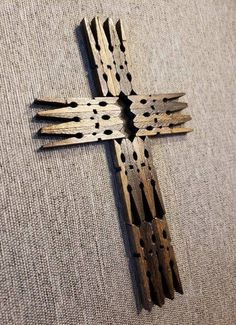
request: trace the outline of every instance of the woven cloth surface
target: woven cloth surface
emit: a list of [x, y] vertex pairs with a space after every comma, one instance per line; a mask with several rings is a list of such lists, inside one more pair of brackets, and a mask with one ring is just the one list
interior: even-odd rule
[[[0, 105], [1, 111], [0, 176], [1, 180], [0, 199], [1, 264], [0, 283], [0, 324], [31, 325], [113, 324], [126, 325], [140, 324], [151, 325], [199, 324], [203, 325], [236, 324], [236, 262], [235, 258], [236, 244], [236, 186], [235, 167], [236, 147], [235, 124], [235, 96], [236, 0], [174, 0], [170, 1], [158, 0], [106, 0], [74, 1], [58, 0], [22, 0], [16, 1], [0, 0], [0, 43], [1, 52], [0, 69]], [[188, 135], [152, 139], [152, 152], [167, 212], [167, 217], [184, 290], [184, 296], [176, 294], [174, 301], [167, 300], [162, 308], [154, 307], [151, 312], [141, 310], [132, 265], [129, 261], [127, 236], [125, 231], [118, 187], [113, 173], [109, 145], [100, 143], [47, 151], [38, 151], [38, 147], [50, 140], [35, 135], [42, 123], [33, 119], [37, 109], [31, 105], [35, 98], [44, 96], [57, 97], [91, 97], [95, 91], [89, 71], [85, 45], [78, 25], [85, 16], [91, 19], [96, 15], [124, 20], [130, 45], [130, 51], [139, 93], [186, 92], [185, 100], [189, 103], [188, 111], [194, 119], [187, 125], [194, 127], [194, 132]]]

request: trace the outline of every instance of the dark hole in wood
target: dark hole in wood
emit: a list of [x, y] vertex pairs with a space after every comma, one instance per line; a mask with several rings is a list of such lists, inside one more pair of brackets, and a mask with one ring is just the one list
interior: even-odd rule
[[143, 116], [148, 117], [150, 116], [150, 113], [149, 112], [145, 112], [143, 115]]
[[120, 69], [124, 69], [124, 66], [122, 65], [120, 65]]
[[125, 171], [125, 175], [129, 174], [127, 173], [129, 172]]
[[120, 76], [117, 72], [115, 75], [118, 82], [120, 81]]
[[134, 168], [133, 165], [129, 165], [129, 168], [132, 169]]
[[125, 52], [125, 48], [123, 44], [124, 43], [121, 43], [120, 48], [122, 52]]
[[147, 102], [147, 100], [145, 99], [141, 99], [140, 102], [142, 104], [146, 104]]
[[75, 102], [72, 102], [68, 105], [73, 108], [74, 108], [78, 106], [79, 105]]
[[150, 131], [154, 129], [153, 128], [152, 126], [147, 126], [146, 129]]
[[125, 160], [125, 156], [124, 153], [121, 153], [121, 160], [124, 164]]
[[104, 134], [109, 135], [110, 135], [114, 132], [111, 130], [106, 130], [105, 129]]
[[98, 133], [95, 132], [93, 132], [92, 135], [94, 136]]
[[132, 188], [130, 184], [128, 184], [127, 187], [128, 192], [131, 193], [132, 192]]
[[140, 186], [142, 195], [142, 199], [143, 207], [145, 215], [145, 219], [147, 222], [151, 222], [153, 218], [148, 202], [145, 194], [144, 187], [143, 183], [140, 183]]
[[102, 65], [103, 63], [102, 59], [101, 61], [100, 61]]
[[151, 184], [153, 188], [154, 202], [155, 202], [156, 216], [157, 218], [162, 219], [164, 215], [164, 212], [158, 195], [156, 190], [155, 183], [155, 182], [152, 178], [151, 180]]
[[145, 165], [145, 163], [143, 161], [141, 164], [141, 167], [144, 167]]
[[97, 128], [97, 130], [100, 126], [98, 122], [96, 123], [95, 124], [95, 128]]
[[164, 245], [160, 245], [160, 249], [164, 249]]
[[151, 275], [150, 271], [147, 271], [146, 273], [147, 277], [149, 277], [150, 279]]
[[140, 171], [138, 168], [137, 170], [138, 174]]
[[151, 109], [154, 110], [155, 110], [155, 108], [152, 104], [151, 106]]
[[174, 126], [174, 124], [169, 124], [169, 128], [171, 128], [171, 130]]
[[157, 121], [157, 118], [154, 118], [154, 123], [157, 123], [158, 119]]
[[99, 52], [100, 50], [101, 49], [99, 44], [96, 44], [96, 48]]
[[83, 133], [80, 132], [76, 134], [75, 137], [79, 139], [80, 139], [84, 136]]
[[131, 82], [132, 81], [132, 77], [130, 73], [128, 72], [126, 76], [127, 76], [127, 79]]
[[133, 155], [133, 157], [136, 162], [138, 158], [138, 157], [136, 152], [134, 150]]
[[113, 62], [114, 66], [116, 63], [114, 60]]
[[106, 73], [105, 74], [104, 72], [103, 77], [106, 82], [108, 81], [108, 77]]
[[163, 102], [167, 102], [169, 100], [167, 98], [163, 98]]
[[145, 244], [142, 238], [140, 240], [140, 246], [143, 247], [145, 246]]
[[96, 114], [97, 114], [97, 110], [95, 109], [93, 109], [93, 113]]
[[103, 114], [102, 119], [107, 120], [111, 119], [110, 118], [110, 116], [108, 115], [104, 115]]
[[91, 103], [87, 103], [87, 106], [91, 106]]
[[75, 117], [72, 119], [76, 122], [79, 122], [80, 120], [80, 118], [79, 117]]
[[149, 153], [147, 149], [144, 149], [144, 154], [147, 159], [149, 158]]
[[163, 238], [166, 239], [167, 238], [167, 234], [166, 230], [163, 230], [163, 234], [162, 232], [163, 236]]
[[125, 62], [125, 66], [126, 65], [129, 63], [125, 60], [124, 64]]
[[149, 165], [148, 169], [151, 170], [151, 167]]
[[100, 103], [99, 101], [99, 106], [105, 107], [106, 105], [107, 107], [107, 102], [103, 101], [101, 101]]
[[155, 98], [154, 100], [153, 98], [153, 102], [156, 102]]
[[166, 111], [166, 114], [169, 115], [171, 114], [171, 111]]
[[156, 242], [156, 238], [154, 234], [152, 234], [152, 240], [154, 244]]
[[90, 117], [91, 120], [94, 120], [94, 117]]
[[107, 68], [111, 70], [112, 69], [111, 65], [107, 65]]
[[131, 211], [132, 217], [132, 224], [137, 225], [135, 226], [140, 227], [141, 223], [141, 220], [135, 203], [132, 193], [131, 194], [132, 189], [128, 188], [129, 186], [129, 184], [127, 188], [130, 196]]

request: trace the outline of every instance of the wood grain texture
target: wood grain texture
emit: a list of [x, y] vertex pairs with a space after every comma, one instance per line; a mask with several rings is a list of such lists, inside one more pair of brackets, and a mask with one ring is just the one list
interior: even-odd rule
[[73, 135], [72, 137], [46, 144], [43, 148], [47, 148], [107, 140], [112, 140], [115, 167], [118, 172], [120, 185], [122, 190], [126, 223], [131, 245], [131, 252], [137, 267], [137, 281], [140, 291], [142, 304], [145, 309], [150, 310], [154, 304], [162, 306], [166, 298], [174, 299], [174, 291], [183, 292], [165, 215], [165, 210], [158, 182], [152, 160], [150, 144], [148, 137], [160, 134], [173, 134], [189, 132], [193, 130], [182, 125], [191, 119], [190, 115], [181, 114], [188, 104], [178, 101], [185, 93], [177, 93], [153, 95], [136, 95], [134, 88], [134, 80], [126, 35], [121, 20], [115, 25], [109, 17], [103, 25], [99, 18], [95, 17], [90, 24], [87, 19], [83, 20], [82, 25], [87, 43], [88, 52], [99, 96], [92, 99], [86, 98], [45, 98], [37, 99], [36, 103], [43, 106], [50, 106], [47, 110], [40, 111], [37, 115], [41, 118], [51, 118], [63, 120], [63, 123], [49, 125], [42, 128], [41, 133], [48, 134]]
[[165, 297], [172, 299], [174, 298], [174, 290], [180, 293], [183, 292], [174, 255], [169, 232], [165, 216], [165, 210], [152, 160], [150, 144], [148, 138], [142, 138], [136, 137], [132, 142], [128, 139], [115, 140], [114, 142], [116, 157], [116, 167], [119, 171], [120, 181], [123, 191], [123, 197], [126, 208], [126, 223], [131, 243], [132, 255], [135, 259], [137, 264], [141, 295], [144, 308], [150, 310], [153, 304], [163, 306]]
[[54, 99], [46, 98], [37, 99], [36, 103], [40, 105], [46, 105], [53, 106], [55, 108], [37, 112], [37, 116], [43, 118], [53, 118], [67, 120], [66, 122], [43, 127], [40, 131], [41, 134], [74, 135], [74, 137], [52, 142], [43, 146], [43, 148], [47, 148], [92, 142], [121, 138], [125, 137], [123, 129], [123, 121], [121, 117], [121, 108], [119, 103], [118, 105], [118, 97], [112, 97], [106, 98], [97, 97], [92, 99], [88, 98], [74, 98], [62, 99], [58, 98]]

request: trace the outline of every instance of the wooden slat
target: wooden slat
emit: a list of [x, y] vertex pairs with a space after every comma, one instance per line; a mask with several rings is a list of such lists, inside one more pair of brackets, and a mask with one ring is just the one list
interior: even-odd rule
[[118, 81], [116, 77], [116, 70], [113, 61], [113, 57], [111, 52], [109, 49], [109, 44], [107, 39], [101, 22], [99, 17], [95, 17], [92, 22], [91, 27], [94, 32], [95, 39], [98, 46], [99, 46], [100, 62], [99, 64], [102, 64], [104, 72], [103, 79], [105, 74], [105, 76], [109, 93], [110, 93], [110, 95], [116, 96], [120, 94], [120, 86]]
[[174, 127], [172, 128], [168, 127], [165, 127], [161, 128], [153, 128], [152, 130], [142, 129], [138, 130], [136, 134], [136, 136], [141, 136], [139, 137], [146, 136], [154, 136], [158, 134], [161, 135], [166, 135], [179, 134], [183, 134], [188, 133], [193, 131], [193, 129], [192, 128], [184, 127]]
[[168, 102], [166, 101], [176, 100], [185, 95], [185, 93], [166, 93], [162, 94], [156, 94], [148, 95], [144, 94], [138, 95], [132, 95], [128, 96], [129, 100], [133, 102], [134, 103], [138, 103], [143, 99], [147, 101], [147, 103], [142, 103], [143, 105], [147, 104], [148, 105], [152, 103], [154, 99], [156, 101], [161, 101]]
[[139, 129], [151, 127], [166, 127], [172, 125], [176, 125], [184, 123], [191, 120], [191, 116], [189, 115], [185, 115], [177, 113], [169, 114], [162, 113], [157, 115], [153, 115], [146, 117], [142, 115], [136, 115], [134, 119], [134, 125]]
[[98, 123], [96, 120], [86, 119], [82, 120], [78, 122], [73, 122], [75, 121], [65, 123], [55, 124], [43, 127], [40, 132], [43, 134], [63, 134], [67, 135], [80, 133], [80, 132], [84, 134], [91, 134], [94, 132], [103, 132], [107, 130], [109, 130], [111, 135], [114, 130], [122, 131], [123, 127], [123, 121], [118, 117], [113, 117], [115, 118], [111, 118], [108, 120], [103, 120], [102, 118], [98, 119]]
[[109, 47], [111, 50], [116, 71], [117, 76], [119, 80], [120, 88], [124, 94], [129, 95], [131, 94], [132, 90], [132, 84], [129, 78], [128, 62], [125, 60], [127, 59], [124, 52], [122, 51], [121, 50], [122, 43], [121, 43], [119, 38], [114, 24], [111, 18], [107, 18], [109, 19], [106, 21], [104, 26], [108, 41], [109, 41]]
[[100, 52], [99, 54], [98, 46], [95, 41], [91, 28], [86, 18], [84, 18], [81, 24], [82, 24], [84, 31], [87, 43], [87, 46], [89, 54], [91, 66], [95, 74], [95, 80], [99, 94], [100, 95], [106, 96], [109, 92], [110, 91], [108, 87], [108, 85], [104, 77], [104, 76], [106, 72], [101, 61]]
[[80, 119], [91, 119], [97, 120], [103, 117], [105, 118], [112, 117], [119, 117], [121, 113], [120, 108], [119, 106], [113, 105], [108, 105], [105, 108], [98, 105], [94, 105], [92, 111], [90, 107], [86, 106], [75, 108], [68, 107], [57, 109], [43, 111], [39, 111], [36, 116], [47, 118], [52, 118], [73, 119], [77, 118]]
[[[113, 104], [117, 104], [117, 102], [119, 98], [117, 97], [105, 97], [85, 98], [78, 98], [80, 97], [72, 98], [58, 98], [45, 97], [41, 98], [38, 98], [34, 100], [35, 104], [49, 105], [57, 107], [65, 107], [69, 106], [73, 107], [80, 106], [84, 106], [99, 105], [99, 103]], [[104, 104], [100, 106], [104, 107]]]
[[[124, 54], [125, 61], [127, 66], [128, 74], [128, 79], [130, 80], [132, 87], [131, 93], [136, 93], [136, 88], [137, 90], [136, 84], [133, 73], [132, 62], [131, 57], [130, 59], [130, 54], [127, 37], [125, 31], [123, 23], [123, 22], [121, 19], [117, 21], [116, 27], [117, 33], [120, 40], [121, 45], [121, 49]], [[124, 94], [128, 95], [128, 93], [126, 93], [126, 89], [121, 89], [122, 92], [124, 92]]]
[[116, 139], [124, 138], [125, 137], [123, 133], [119, 131], [113, 131], [113, 133], [108, 135], [99, 132], [93, 135], [89, 134], [85, 134], [82, 138], [72, 137], [66, 139], [54, 141], [54, 142], [47, 143], [42, 146], [43, 149], [45, 149], [57, 147], [72, 145], [84, 144], [87, 143], [101, 141]]

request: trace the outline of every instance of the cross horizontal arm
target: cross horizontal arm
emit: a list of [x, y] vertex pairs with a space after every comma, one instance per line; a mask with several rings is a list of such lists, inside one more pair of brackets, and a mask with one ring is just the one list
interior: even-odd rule
[[53, 118], [66, 120], [66, 122], [58, 124], [46, 126], [41, 129], [41, 133], [47, 134], [74, 135], [74, 137], [67, 139], [53, 142], [45, 145], [44, 148], [49, 148], [55, 146], [61, 146], [106, 140], [126, 137], [125, 124], [132, 122], [137, 136], [163, 134], [186, 133], [193, 129], [183, 127], [178, 125], [188, 121], [192, 118], [188, 115], [184, 115], [178, 112], [187, 107], [187, 103], [178, 102], [178, 98], [184, 94], [173, 93], [175, 94], [145, 95], [135, 95], [127, 96], [127, 101], [125, 105], [119, 97], [97, 97], [92, 99], [86, 98], [73, 98], [63, 99], [57, 98], [53, 99], [49, 98], [36, 99], [37, 104], [53, 106], [53, 109], [39, 111], [37, 115], [42, 118]]
[[134, 115], [133, 122], [134, 126], [136, 129], [136, 136], [152, 136], [158, 134], [162, 135], [167, 134], [186, 133], [192, 131], [192, 128], [180, 127], [176, 126], [184, 123], [192, 119], [190, 115], [184, 115], [179, 112], [187, 107], [187, 103], [181, 102], [177, 100], [185, 94], [183, 93], [173, 93], [171, 94], [147, 95], [132, 95], [128, 96], [128, 100], [131, 102], [130, 107], [130, 112]]
[[54, 109], [49, 109], [45, 111], [40, 111], [36, 114], [42, 118], [54, 118], [67, 120], [67, 122], [46, 126], [39, 131], [43, 134], [75, 135], [73, 137], [49, 143], [42, 147], [47, 148], [76, 144], [121, 138], [125, 137], [123, 130], [123, 121], [120, 116], [121, 112], [117, 97], [103, 98], [98, 97], [91, 99], [87, 98], [49, 99], [51, 98], [37, 99], [36, 104], [54, 106]]

